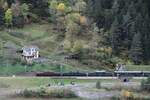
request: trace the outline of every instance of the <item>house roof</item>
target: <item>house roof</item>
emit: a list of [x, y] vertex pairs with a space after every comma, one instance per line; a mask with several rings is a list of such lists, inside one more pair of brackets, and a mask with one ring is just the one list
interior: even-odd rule
[[21, 49], [24, 50], [29, 51], [31, 49], [36, 49], [34, 50], [39, 51], [39, 48], [36, 46], [31, 45], [29, 46], [25, 46]]

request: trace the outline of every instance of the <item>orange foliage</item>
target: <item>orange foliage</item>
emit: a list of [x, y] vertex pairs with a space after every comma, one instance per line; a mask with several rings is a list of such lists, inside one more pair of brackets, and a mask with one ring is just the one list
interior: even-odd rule
[[80, 16], [80, 24], [83, 25], [87, 25], [87, 18], [84, 16]]

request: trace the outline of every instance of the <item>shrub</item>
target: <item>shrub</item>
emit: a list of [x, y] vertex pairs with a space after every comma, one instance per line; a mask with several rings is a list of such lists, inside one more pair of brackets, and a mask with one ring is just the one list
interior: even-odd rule
[[150, 97], [138, 95], [139, 96], [135, 96], [133, 100], [150, 100]]
[[37, 95], [40, 97], [45, 97], [49, 95], [46, 93], [46, 89], [42, 87], [37, 91]]
[[132, 92], [125, 90], [123, 90], [122, 93], [122, 97], [126, 99], [127, 100], [134, 100], [134, 97]]
[[76, 23], [79, 23], [80, 21], [80, 15], [81, 17], [80, 13], [70, 13], [72, 14], [68, 14], [67, 17], [68, 21], [72, 21]]
[[13, 17], [12, 23], [14, 24], [12, 25], [18, 28], [23, 28], [24, 26], [24, 20], [23, 16], [15, 16], [17, 17]]
[[20, 92], [19, 96], [28, 97], [26, 98], [30, 97], [34, 97], [34, 92], [32, 90], [28, 90], [26, 88], [21, 94]]
[[32, 22], [37, 23], [39, 23], [41, 21], [38, 15], [37, 15], [33, 13], [29, 13], [30, 18], [31, 16]]
[[18, 94], [17, 95], [17, 96], [29, 98], [34, 98], [32, 97], [41, 98], [73, 98], [77, 97], [75, 93], [72, 91], [68, 89], [49, 89], [49, 90], [45, 88], [41, 88], [37, 90], [30, 90], [26, 89]]
[[109, 99], [111, 100], [121, 100], [120, 97], [114, 96]]
[[142, 90], [150, 92], [150, 77], [145, 80], [142, 80], [141, 83], [141, 88]]
[[72, 43], [68, 40], [65, 40], [63, 44], [64, 48], [66, 51], [70, 51], [71, 47], [72, 47]]
[[99, 89], [101, 88], [101, 83], [102, 82], [98, 81], [96, 83], [96, 88]]
[[68, 33], [73, 36], [73, 35], [75, 36], [82, 35], [80, 34], [81, 32], [81, 28], [78, 24], [71, 20], [69, 20], [66, 25], [66, 29], [67, 33]]
[[25, 3], [24, 2], [21, 6], [21, 12], [24, 17], [28, 17], [27, 16], [29, 13], [29, 6]]
[[81, 52], [81, 51], [83, 47], [83, 45], [81, 41], [75, 41], [74, 45], [72, 49], [72, 52]]
[[101, 47], [102, 48], [97, 48], [97, 52], [104, 52], [105, 50], [105, 48]]
[[63, 12], [65, 9], [66, 8], [64, 3], [60, 3], [57, 7], [57, 11], [58, 10]]
[[57, 4], [58, 4], [57, 0], [50, 0], [52, 1], [49, 0], [49, 8], [52, 9], [56, 9], [57, 8]]
[[86, 9], [87, 4], [86, 3], [84, 0], [77, 0], [77, 1], [74, 6], [73, 9], [74, 12], [84, 12]]

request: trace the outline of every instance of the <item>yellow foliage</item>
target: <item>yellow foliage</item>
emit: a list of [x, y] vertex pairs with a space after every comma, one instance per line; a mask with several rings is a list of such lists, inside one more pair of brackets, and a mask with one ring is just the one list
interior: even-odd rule
[[87, 18], [84, 16], [80, 16], [80, 24], [83, 25], [87, 25]]
[[104, 52], [111, 55], [112, 53], [112, 48], [110, 47], [107, 48], [105, 47], [106, 48], [102, 47], [100, 48], [99, 49], [98, 47], [97, 52]]
[[65, 4], [64, 3], [60, 3], [59, 5], [58, 3], [57, 10], [62, 11], [66, 10], [65, 9]]
[[133, 93], [126, 90], [124, 90], [122, 91], [122, 95], [124, 98], [128, 98], [133, 97]]
[[80, 52], [83, 47], [83, 45], [82, 41], [75, 41], [74, 45], [71, 51], [74, 52]]
[[101, 47], [102, 48], [98, 48], [97, 51], [98, 52], [104, 52], [105, 50], [105, 48]]
[[110, 47], [109, 47], [105, 49], [105, 52], [109, 54], [113, 53], [112, 52], [112, 48]]
[[9, 9], [5, 12], [5, 21], [6, 25], [11, 25], [12, 23], [12, 17], [13, 19], [12, 11], [13, 10]]

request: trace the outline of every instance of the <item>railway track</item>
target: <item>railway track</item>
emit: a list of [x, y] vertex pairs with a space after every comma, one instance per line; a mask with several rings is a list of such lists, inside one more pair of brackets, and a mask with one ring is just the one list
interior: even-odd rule
[[36, 73], [36, 76], [39, 77], [50, 77], [57, 76], [76, 77], [150, 77], [150, 71], [117, 71], [111, 72], [103, 71], [100, 71], [96, 72], [68, 72], [64, 73], [54, 72], [40, 72]]

